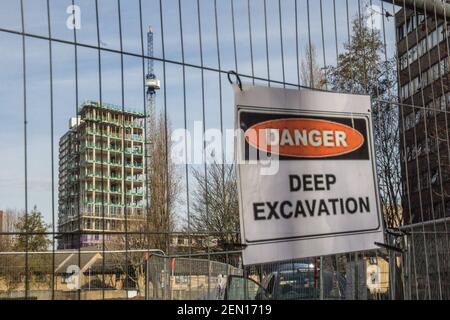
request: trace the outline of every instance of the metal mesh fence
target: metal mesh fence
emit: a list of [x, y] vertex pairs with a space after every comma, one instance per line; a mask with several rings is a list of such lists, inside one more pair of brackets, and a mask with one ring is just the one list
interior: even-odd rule
[[[448, 1], [278, 0], [133, 0], [129, 1], [65, 0], [4, 0], [0, 5], [0, 119], [4, 119], [0, 137], [0, 299], [224, 299], [229, 276], [240, 275], [254, 280], [270, 291], [272, 299], [449, 299], [449, 170], [450, 148], [447, 117], [450, 102], [448, 84]], [[239, 226], [232, 149], [224, 139], [215, 157], [231, 160], [207, 165], [204, 135], [209, 130], [225, 131], [233, 128], [232, 91], [227, 79], [227, 70], [235, 70], [245, 83], [305, 90], [327, 90], [371, 95], [378, 176], [388, 247], [372, 252], [361, 252], [257, 266], [242, 266], [239, 254]], [[192, 134], [192, 140], [176, 140], [177, 129]], [[181, 154], [171, 152], [178, 146], [186, 147]]]

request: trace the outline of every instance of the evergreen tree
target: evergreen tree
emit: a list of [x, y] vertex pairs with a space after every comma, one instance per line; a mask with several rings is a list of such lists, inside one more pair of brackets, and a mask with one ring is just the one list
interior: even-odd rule
[[345, 51], [338, 56], [337, 66], [329, 66], [328, 81], [334, 91], [370, 95], [372, 99], [372, 112], [374, 128], [375, 151], [379, 185], [382, 204], [386, 223], [388, 227], [393, 228], [400, 226], [403, 221], [403, 215], [401, 207], [401, 167], [399, 113], [399, 106], [395, 104], [397, 100], [396, 87], [396, 67], [395, 60], [386, 58], [385, 49], [379, 31], [368, 27], [364, 16], [353, 20], [352, 25], [352, 33], [350, 41], [344, 45]]
[[15, 239], [13, 247], [15, 251], [26, 251], [30, 252], [43, 251], [47, 250], [51, 242], [46, 233], [50, 227], [50, 225], [46, 224], [42, 215], [40, 211], [38, 211], [36, 205], [33, 209], [28, 215], [23, 215], [19, 217], [15, 225], [15, 228], [18, 233], [20, 233]]

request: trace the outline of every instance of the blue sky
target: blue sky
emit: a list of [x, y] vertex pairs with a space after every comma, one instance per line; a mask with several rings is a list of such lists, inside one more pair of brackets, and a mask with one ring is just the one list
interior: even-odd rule
[[[25, 207], [24, 169], [24, 104], [22, 68], [22, 38], [18, 35], [0, 31], [0, 117], [3, 121], [0, 130], [0, 209], [12, 208], [21, 209]], [[26, 38], [26, 64], [28, 165], [28, 207], [37, 205], [49, 223], [52, 216], [50, 106], [49, 48], [46, 40]], [[67, 131], [69, 118], [76, 114], [75, 69], [74, 45], [53, 42], [54, 125], [55, 171], [55, 218], [57, 215], [58, 140]], [[297, 60], [302, 58], [308, 39], [306, 0], [298, 0], [298, 38], [301, 57], [296, 57], [295, 0], [281, 0], [285, 76], [287, 82], [297, 83]], [[333, 0], [323, 0], [323, 30], [325, 46], [323, 48], [319, 0], [310, 0], [311, 37], [317, 49], [319, 63], [323, 64], [323, 50], [327, 64], [336, 64], [333, 4]], [[182, 67], [172, 63], [166, 63], [166, 90], [159, 91], [157, 99], [158, 110], [164, 108], [164, 92], [166, 92], [166, 107], [173, 129], [184, 127]], [[98, 51], [94, 49], [79, 47], [78, 52], [78, 101], [99, 99]], [[201, 61], [197, 7], [197, 0], [181, 0], [185, 63], [200, 65]], [[162, 0], [165, 59], [181, 62], [182, 57], [178, 0]], [[249, 23], [247, 0], [234, 0], [237, 64], [239, 73], [251, 75]], [[267, 78], [263, 0], [250, 0], [254, 69], [256, 77]], [[235, 63], [231, 8], [231, 0], [217, 0], [221, 70], [236, 69]], [[200, 9], [203, 63], [207, 67], [218, 68], [218, 61], [213, 0], [200, 0]], [[138, 57], [124, 56], [124, 95], [125, 107], [143, 111], [142, 59]], [[141, 55], [139, 0], [121, 0], [123, 51]], [[101, 52], [103, 101], [122, 105], [120, 54]], [[280, 30], [278, 0], [267, 0], [270, 75], [273, 80], [282, 81]], [[120, 50], [117, 0], [99, 0], [99, 24], [102, 47]], [[203, 117], [201, 69], [186, 67], [186, 120], [189, 128]], [[220, 115], [219, 77], [216, 72], [205, 71], [205, 116], [207, 128], [220, 128]], [[26, 33], [48, 37], [47, 12], [47, 0], [23, 0]], [[78, 0], [74, 3], [81, 7], [81, 29], [77, 31], [77, 42], [97, 46], [95, 0]], [[52, 38], [73, 41], [73, 31], [66, 28], [67, 12], [72, 0], [50, 0]], [[162, 58], [160, 0], [142, 0], [144, 35], [148, 25], [153, 25], [155, 57]], [[0, 10], [0, 29], [21, 31], [20, 0], [2, 0]], [[222, 74], [223, 123], [225, 128], [232, 128], [234, 115], [232, 89]], [[347, 38], [347, 18], [344, 0], [336, 0], [338, 48], [341, 53]], [[392, 19], [385, 20], [388, 51], [391, 57], [395, 49], [395, 31]], [[358, 15], [358, 0], [349, 0], [350, 18]], [[157, 74], [164, 84], [162, 63], [157, 61], [155, 67]], [[184, 180], [181, 200], [186, 198], [184, 168], [179, 168]], [[180, 216], [186, 216], [186, 207], [180, 204]], [[364, 13], [367, 1], [361, 0], [361, 9]], [[386, 9], [392, 13], [392, 5], [386, 5]], [[189, 188], [195, 187], [189, 176]], [[379, 0], [372, 3], [381, 6]]]

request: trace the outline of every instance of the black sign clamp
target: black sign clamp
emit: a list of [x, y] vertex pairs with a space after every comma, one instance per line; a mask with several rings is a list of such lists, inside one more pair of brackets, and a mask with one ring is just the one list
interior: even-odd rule
[[387, 249], [389, 251], [394, 251], [399, 253], [403, 253], [406, 252], [402, 249], [394, 246], [388, 245], [382, 243], [376, 242], [374, 242], [375, 245], [379, 247]]
[[235, 71], [231, 70], [227, 72], [228, 82], [229, 80], [230, 84], [234, 84], [232, 80], [231, 79], [231, 75], [234, 75], [236, 78], [237, 84], [240, 90], [243, 91], [242, 84], [242, 82], [239, 75]]

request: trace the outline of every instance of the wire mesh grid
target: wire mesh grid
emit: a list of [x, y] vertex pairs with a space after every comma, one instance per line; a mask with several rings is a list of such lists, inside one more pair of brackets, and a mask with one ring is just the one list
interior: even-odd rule
[[[0, 185], [0, 298], [75, 299], [225, 299], [223, 285], [230, 274], [248, 277], [271, 289], [273, 299], [445, 299], [449, 297], [448, 180], [450, 149], [448, 130], [448, 8], [446, 1], [298, 0], [225, 0], [135, 0], [129, 1], [65, 0], [9, 0], [1, 3], [0, 50], [0, 113], [5, 120], [0, 132], [1, 155]], [[226, 76], [231, 69], [249, 84], [308, 90], [327, 90], [371, 95], [378, 176], [386, 230], [386, 239], [391, 248], [257, 266], [242, 266], [239, 253], [239, 226], [232, 147], [227, 145], [225, 136], [212, 164], [207, 162], [205, 133], [214, 128], [222, 133], [233, 127], [232, 92]], [[175, 140], [177, 129], [190, 133], [194, 139]], [[286, 290], [289, 277], [301, 287], [297, 292]], [[172, 152], [174, 148], [185, 146], [181, 155]]]

